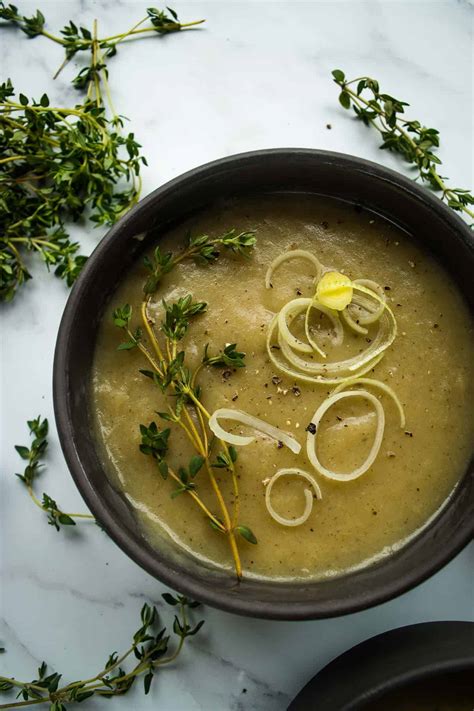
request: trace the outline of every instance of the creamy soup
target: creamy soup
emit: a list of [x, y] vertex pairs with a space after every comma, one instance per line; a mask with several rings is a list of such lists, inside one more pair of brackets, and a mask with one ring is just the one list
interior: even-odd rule
[[[377, 215], [334, 200], [307, 195], [283, 194], [227, 201], [194, 217], [159, 239], [162, 250], [179, 253], [189, 230], [194, 234], [220, 235], [232, 228], [255, 231], [256, 244], [249, 259], [222, 250], [216, 262], [207, 266], [186, 258], [164, 277], [150, 304], [149, 313], [159, 338], [164, 297], [168, 304], [190, 293], [195, 301], [208, 303], [207, 311], [193, 318], [180, 347], [191, 371], [200, 364], [206, 343], [213, 356], [231, 342], [245, 355], [245, 368], [204, 366], [198, 374], [202, 402], [209, 414], [222, 407], [242, 410], [286, 431], [303, 446], [298, 456], [273, 438], [234, 421], [219, 421], [227, 431], [256, 437], [252, 443], [235, 448], [238, 454], [235, 469], [240, 491], [239, 523], [250, 529], [258, 541], [257, 545], [237, 536], [244, 575], [298, 579], [334, 575], [369, 564], [403, 546], [439, 511], [464, 473], [473, 442], [474, 358], [473, 326], [461, 295], [443, 268], [400, 230]], [[355, 279], [371, 279], [380, 285], [397, 322], [398, 335], [379, 363], [365, 375], [391, 386], [402, 404], [406, 418], [403, 428], [393, 400], [384, 391], [368, 388], [383, 406], [386, 421], [381, 447], [370, 469], [354, 481], [335, 481], [320, 475], [309, 463], [306, 449], [307, 429], [315, 412], [335, 386], [305, 382], [279, 371], [267, 354], [266, 335], [272, 318], [288, 300], [314, 296], [315, 267], [305, 259], [285, 261], [272, 276], [272, 288], [265, 288], [265, 273], [274, 258], [289, 249], [308, 250], [331, 269]], [[166, 401], [159, 388], [138, 371], [151, 367], [138, 349], [116, 351], [124, 336], [112, 322], [112, 310], [126, 303], [133, 306], [132, 331], [138, 326], [146, 270], [141, 260], [124, 279], [106, 311], [97, 344], [92, 381], [92, 408], [105, 468], [136, 513], [138, 524], [156, 547], [165, 536], [194, 556], [231, 571], [233, 564], [227, 535], [215, 531], [187, 491], [172, 499], [175, 482], [161, 477], [155, 459], [140, 452], [140, 424], [170, 427], [166, 460], [175, 472], [196, 453], [180, 426], [161, 420], [155, 412], [166, 410]], [[317, 427], [317, 454], [324, 466], [336, 472], [354, 471], [370, 452], [378, 423], [374, 406], [362, 398], [345, 398], [330, 408]], [[310, 516], [299, 526], [280, 525], [267, 511], [264, 483], [283, 467], [304, 469], [318, 484], [323, 498], [314, 498]], [[314, 312], [310, 326], [331, 362], [363, 353], [376, 336], [377, 324], [369, 325], [366, 335], [344, 328], [344, 341], [336, 346], [330, 336], [331, 323], [322, 312]], [[296, 476], [283, 476], [272, 486], [272, 509], [289, 521], [302, 516], [308, 481]], [[223, 519], [204, 466], [195, 477], [196, 491], [213, 515]], [[231, 474], [225, 469], [212, 469], [230, 510], [234, 500]], [[304, 333], [301, 317], [292, 327], [296, 335]], [[220, 446], [213, 444], [211, 461], [215, 462]], [[199, 430], [199, 423], [190, 407], [192, 421]]]

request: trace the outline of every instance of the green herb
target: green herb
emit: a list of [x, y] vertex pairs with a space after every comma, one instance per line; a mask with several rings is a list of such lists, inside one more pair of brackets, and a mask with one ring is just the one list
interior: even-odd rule
[[361, 77], [348, 81], [343, 71], [336, 69], [332, 73], [335, 82], [342, 89], [338, 99], [345, 110], [352, 107], [357, 117], [363, 121], [365, 125], [374, 127], [381, 135], [383, 142], [380, 147], [400, 155], [408, 162], [416, 166], [418, 173], [417, 178], [426, 183], [434, 190], [441, 193], [441, 199], [447, 202], [449, 207], [474, 219], [474, 211], [468, 207], [474, 204], [474, 196], [468, 189], [448, 187], [445, 182], [447, 178], [439, 174], [437, 166], [441, 165], [441, 161], [435, 152], [439, 146], [440, 136], [436, 129], [427, 127], [416, 120], [407, 120], [404, 116], [405, 109], [409, 104], [384, 93], [380, 93], [379, 82], [369, 77]]
[[[48, 703], [50, 711], [67, 711], [72, 704], [79, 703], [94, 696], [109, 698], [126, 694], [138, 679], [143, 679], [144, 693], [148, 695], [155, 673], [162, 667], [173, 662], [179, 655], [187, 638], [194, 636], [201, 628], [205, 621], [200, 621], [194, 627], [189, 620], [189, 611], [197, 607], [199, 603], [193, 602], [182, 596], [174, 596], [166, 592], [163, 596], [166, 603], [177, 608], [177, 613], [174, 617], [173, 633], [178, 640], [174, 650], [168, 653], [170, 645], [170, 635], [165, 627], [161, 627], [157, 608], [146, 603], [141, 610], [141, 625], [133, 636], [131, 645], [125, 653], [119, 655], [115, 652], [110, 654], [102, 670], [93, 677], [60, 686], [62, 675], [58, 673], [49, 673], [45, 661], [39, 667], [37, 677], [30, 682], [20, 681], [14, 678], [0, 676], [0, 693], [19, 691], [17, 697], [23, 701], [0, 704], [0, 710]], [[136, 660], [128, 673], [121, 665], [133, 655]]]
[[162, 325], [161, 329], [168, 340], [175, 343], [183, 339], [189, 326], [191, 317], [202, 313], [207, 310], [207, 304], [203, 302], [197, 302], [193, 303], [192, 297], [189, 293], [187, 296], [179, 299], [178, 301], [168, 305], [164, 299], [162, 301], [165, 312], [165, 320]]
[[[0, 238], [0, 300], [10, 301], [31, 276], [24, 254], [33, 251], [54, 274], [72, 286], [87, 258], [79, 253], [79, 244], [71, 240], [65, 225], [68, 221], [76, 221], [84, 212], [95, 225], [112, 225], [138, 200], [141, 188], [140, 168], [146, 162], [133, 133], [122, 133], [125, 118], [116, 113], [110, 93], [106, 60], [116, 54], [118, 44], [145, 33], [164, 34], [188, 28], [203, 21], [180, 24], [175, 12], [168, 8], [168, 14], [153, 8], [148, 9], [147, 15], [129, 31], [101, 39], [97, 38], [97, 21], [92, 30], [77, 26], [72, 21], [56, 36], [45, 30], [45, 18], [39, 10], [32, 17], [21, 16], [17, 7], [0, 2], [0, 18], [19, 27], [30, 38], [41, 35], [63, 46], [66, 57], [60, 69], [78, 52], [90, 53], [90, 63], [71, 82], [78, 89], [87, 93], [84, 102], [72, 108], [50, 106], [49, 97], [45, 93], [36, 101], [20, 93], [16, 99], [10, 79], [0, 86]], [[150, 27], [136, 29], [146, 21], [150, 21]]]
[[224, 451], [219, 452], [216, 456], [216, 461], [212, 465], [213, 468], [222, 468], [231, 470], [233, 465], [237, 459], [237, 451], [234, 446], [231, 445]]
[[[117, 54], [117, 47], [120, 43], [148, 35], [162, 35], [192, 28], [205, 22], [205, 20], [194, 21], [187, 23], [181, 23], [175, 11], [170, 8], [166, 8], [167, 12], [148, 7], [146, 16], [141, 19], [127, 31], [103, 38], [98, 38], [96, 23], [93, 30], [77, 25], [72, 20], [60, 31], [60, 35], [55, 35], [45, 29], [46, 20], [43, 14], [38, 10], [30, 18], [21, 14], [16, 6], [0, 1], [0, 18], [16, 26], [24, 32], [30, 39], [41, 35], [63, 47], [65, 54], [65, 59], [56, 73], [55, 78], [68, 62], [79, 52], [88, 52], [92, 55], [90, 66], [83, 68], [73, 80], [74, 86], [79, 89], [85, 89], [91, 81], [95, 83], [105, 82], [106, 59], [113, 57]], [[150, 24], [146, 27], [140, 27], [146, 22]]]
[[208, 355], [208, 344], [206, 344], [202, 362], [206, 365], [212, 365], [218, 367], [222, 367], [229, 366], [235, 368], [245, 367], [244, 359], [246, 354], [236, 350], [237, 344], [233, 343], [225, 346], [223, 350], [217, 355], [212, 357]]
[[144, 264], [150, 274], [144, 285], [144, 294], [150, 295], [156, 292], [164, 275], [169, 272], [180, 262], [191, 257], [202, 263], [209, 264], [214, 262], [221, 256], [218, 248], [222, 246], [227, 250], [243, 256], [248, 257], [256, 242], [255, 233], [251, 231], [238, 233], [234, 229], [218, 237], [211, 237], [207, 235], [200, 235], [196, 237], [188, 236], [187, 248], [179, 254], [175, 255], [171, 253], [163, 254], [159, 246], [154, 249], [153, 258], [145, 257]]
[[140, 424], [140, 430], [142, 441], [140, 445], [140, 451], [145, 454], [150, 455], [160, 463], [168, 450], [168, 439], [171, 431], [169, 428], [160, 432], [157, 427], [156, 423], [152, 422], [148, 427]]
[[239, 534], [241, 536], [250, 543], [253, 544], [257, 544], [257, 539], [254, 534], [249, 527], [248, 527], [244, 525], [240, 525], [236, 527], [236, 530]]
[[95, 519], [91, 514], [69, 513], [62, 511], [54, 499], [44, 492], [41, 501], [36, 497], [33, 487], [43, 465], [42, 461], [48, 445], [47, 437], [48, 433], [48, 420], [38, 417], [27, 422], [30, 434], [33, 438], [30, 447], [16, 444], [15, 449], [23, 460], [28, 461], [23, 474], [16, 474], [26, 487], [31, 498], [36, 505], [47, 514], [48, 523], [53, 526], [59, 531], [61, 525], [72, 526], [76, 525], [75, 519]]
[[[150, 380], [167, 396], [168, 412], [157, 412], [160, 418], [181, 428], [197, 451], [186, 466], [182, 465], [175, 471], [166, 459], [170, 445], [171, 426], [159, 431], [156, 422], [140, 426], [141, 442], [139, 450], [155, 459], [161, 477], [171, 479], [178, 485], [170, 492], [173, 498], [183, 494], [188, 494], [200, 508], [214, 529], [228, 536], [238, 579], [243, 574], [236, 539], [236, 534], [253, 544], [257, 540], [249, 529], [239, 523], [240, 504], [238, 480], [234, 465], [237, 459], [237, 451], [222, 441], [214, 463], [210, 463], [215, 440], [208, 431], [209, 413], [203, 403], [203, 394], [196, 377], [205, 365], [230, 365], [243, 368], [245, 354], [238, 351], [236, 343], [228, 345], [216, 356], [209, 356], [207, 347], [202, 361], [192, 373], [186, 363], [186, 350], [178, 349], [193, 321], [206, 311], [207, 303], [193, 301], [191, 293], [171, 303], [162, 300], [164, 318], [159, 325], [148, 315], [148, 307], [153, 294], [157, 291], [163, 277], [184, 259], [193, 258], [205, 264], [217, 261], [220, 247], [242, 256], [248, 256], [256, 241], [254, 233], [230, 231], [217, 237], [202, 235], [195, 237], [189, 236], [186, 248], [180, 253], [163, 253], [159, 247], [155, 249], [152, 258], [146, 257], [144, 262], [149, 274], [144, 286], [144, 295], [140, 310], [141, 326], [134, 331], [132, 326], [133, 308], [127, 304], [113, 311], [113, 320], [116, 326], [127, 334], [127, 340], [118, 346], [122, 351], [137, 347], [146, 359], [150, 368], [139, 371]], [[201, 498], [198, 485], [199, 473], [205, 469], [220, 510], [221, 517], [212, 511], [210, 506]], [[233, 490], [233, 509], [230, 513], [213, 470], [215, 468], [227, 469], [231, 477]]]
[[[118, 129], [123, 123], [120, 117], [111, 122], [105, 117], [105, 108], [88, 102], [73, 109], [50, 107], [46, 94], [37, 102], [22, 96], [15, 101], [13, 86], [8, 82], [0, 87], [0, 151], [5, 157], [0, 159], [0, 187], [2, 194], [0, 205], [0, 299], [8, 301], [14, 297], [19, 287], [31, 277], [23, 255], [26, 251], [35, 252], [47, 267], [70, 286], [77, 277], [87, 258], [78, 254], [79, 244], [71, 241], [65, 227], [66, 220], [77, 220], [87, 208], [90, 221], [102, 225], [113, 224], [138, 198], [140, 187], [140, 165], [145, 162], [132, 133], [122, 137]], [[125, 184], [123, 189], [116, 186], [120, 180]]]

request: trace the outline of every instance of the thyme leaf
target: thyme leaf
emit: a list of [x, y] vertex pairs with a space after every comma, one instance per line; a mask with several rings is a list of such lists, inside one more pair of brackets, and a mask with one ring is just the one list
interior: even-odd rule
[[254, 545], [258, 543], [257, 538], [249, 527], [244, 525], [238, 525], [235, 530], [239, 533], [239, 535], [243, 538], [248, 542]]
[[233, 445], [230, 445], [227, 449], [219, 452], [216, 456], [216, 461], [212, 463], [212, 467], [214, 468], [231, 470], [233, 465], [237, 459], [237, 451]]

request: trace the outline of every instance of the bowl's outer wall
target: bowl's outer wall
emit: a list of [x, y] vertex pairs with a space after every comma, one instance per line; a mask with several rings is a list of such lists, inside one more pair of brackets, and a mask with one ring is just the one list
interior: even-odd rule
[[54, 370], [54, 406], [60, 439], [69, 468], [88, 506], [109, 534], [124, 551], [150, 573], [175, 589], [218, 607], [241, 614], [280, 619], [303, 619], [340, 615], [377, 604], [412, 587], [440, 568], [466, 544], [473, 534], [474, 462], [448, 505], [431, 525], [408, 546], [378, 564], [343, 577], [316, 583], [274, 583], [245, 579], [237, 586], [230, 575], [210, 569], [163, 544], [163, 549], [154, 550], [141, 535], [132, 512], [106, 476], [97, 454], [89, 411], [90, 374], [98, 327], [108, 300], [139, 254], [156, 242], [167, 229], [196, 211], [222, 198], [248, 193], [284, 190], [311, 192], [342, 198], [376, 211], [406, 230], [435, 254], [451, 273], [474, 312], [474, 248], [469, 228], [436, 197], [399, 174], [372, 163], [340, 154], [300, 149], [276, 149], [234, 156], [197, 168], [154, 191], [115, 225], [94, 251], [72, 291], [63, 316], [56, 346]]
[[390, 691], [394, 691], [414, 682], [451, 672], [471, 672], [474, 680], [474, 622], [450, 621], [417, 624], [391, 630], [363, 642], [344, 653], [332, 661], [310, 680], [288, 707], [288, 711], [362, 711], [367, 703], [374, 702]]

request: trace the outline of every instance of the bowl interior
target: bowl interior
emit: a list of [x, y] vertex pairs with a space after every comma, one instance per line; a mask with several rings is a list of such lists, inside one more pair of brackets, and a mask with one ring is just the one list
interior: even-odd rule
[[376, 211], [405, 230], [436, 256], [451, 273], [474, 312], [474, 252], [468, 228], [434, 196], [396, 173], [359, 159], [332, 153], [294, 149], [256, 152], [220, 160], [189, 172], [152, 193], [113, 227], [94, 252], [72, 292], [65, 310], [57, 341], [54, 371], [54, 395], [56, 419], [62, 447], [71, 472], [87, 504], [109, 534], [127, 554], [154, 576], [183, 593], [230, 611], [262, 617], [296, 619], [333, 616], [364, 608], [390, 598], [415, 585], [447, 562], [472, 537], [473, 462], [447, 505], [434, 522], [402, 550], [372, 566], [338, 578], [305, 584], [260, 581], [245, 578], [238, 586], [231, 576], [208, 567], [164, 542], [159, 550], [152, 548], [141, 534], [134, 516], [121, 494], [114, 489], [102, 467], [92, 433], [91, 415], [88, 408], [90, 374], [98, 327], [108, 301], [134, 261], [171, 226], [217, 200], [242, 194], [277, 191], [296, 191], [336, 197]]

